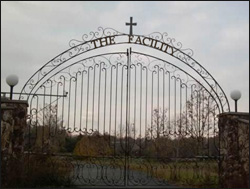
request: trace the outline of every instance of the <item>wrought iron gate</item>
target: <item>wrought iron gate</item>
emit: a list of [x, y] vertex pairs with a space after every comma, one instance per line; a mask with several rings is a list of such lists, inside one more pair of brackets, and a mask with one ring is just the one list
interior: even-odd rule
[[[229, 107], [227, 99], [222, 89], [210, 74], [198, 63], [191, 58], [191, 54], [173, 45], [174, 40], [164, 40], [164, 34], [159, 33], [142, 36], [121, 34], [114, 30], [107, 32], [103, 28], [102, 35], [93, 31], [91, 39], [73, 44], [72, 48], [53, 59], [35, 73], [23, 88], [22, 93], [28, 95], [30, 110], [30, 116], [25, 148], [30, 160], [29, 167], [32, 175], [32, 169], [45, 164], [53, 182], [60, 181], [62, 185], [101, 186], [158, 186], [163, 185], [214, 186], [218, 183], [219, 133], [216, 115]], [[172, 60], [167, 62], [165, 58], [129, 49], [125, 52], [115, 52], [91, 55], [84, 58], [77, 57], [92, 50], [115, 44], [125, 44], [121, 41], [115, 41], [115, 37], [128, 37], [128, 44], [144, 45], [134, 41], [151, 41], [151, 47], [164, 52], [172, 56], [185, 65], [185, 69]], [[65, 148], [65, 143], [75, 137], [76, 142], [73, 151], [69, 152]], [[160, 45], [157, 49], [157, 40]]]

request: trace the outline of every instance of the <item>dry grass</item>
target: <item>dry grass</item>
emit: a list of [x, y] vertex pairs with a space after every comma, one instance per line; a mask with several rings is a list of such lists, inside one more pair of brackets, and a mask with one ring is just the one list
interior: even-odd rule
[[137, 170], [139, 171], [146, 172], [150, 171], [151, 176], [155, 178], [162, 179], [166, 180], [168, 183], [180, 186], [191, 187], [218, 187], [219, 178], [218, 175], [218, 163], [215, 161], [210, 161], [210, 160], [190, 162], [186, 161], [178, 162], [163, 162], [151, 161], [145, 162], [145, 160], [136, 159], [131, 161], [130, 160], [129, 168], [133, 170]]

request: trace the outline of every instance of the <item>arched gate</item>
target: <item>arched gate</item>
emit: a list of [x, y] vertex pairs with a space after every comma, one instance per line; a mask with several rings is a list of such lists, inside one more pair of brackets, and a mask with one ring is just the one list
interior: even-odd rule
[[74, 40], [69, 41], [71, 48], [57, 56], [42, 67], [29, 79], [23, 88], [19, 99], [28, 97], [30, 114], [25, 149], [30, 158], [29, 169], [31, 174], [34, 166], [46, 166], [50, 179], [54, 182], [59, 181], [62, 185], [101, 186], [160, 186], [164, 185], [197, 186], [214, 186], [219, 183], [218, 174], [218, 161], [220, 157], [219, 144], [219, 133], [216, 114], [229, 110], [229, 104], [226, 96], [219, 84], [205, 68], [192, 58], [193, 53], [192, 49], [184, 49], [181, 43], [177, 43], [165, 33], [156, 32], [145, 36], [124, 34], [110, 28], [98, 28], [98, 32], [92, 32], [88, 35], [83, 35], [82, 41]]

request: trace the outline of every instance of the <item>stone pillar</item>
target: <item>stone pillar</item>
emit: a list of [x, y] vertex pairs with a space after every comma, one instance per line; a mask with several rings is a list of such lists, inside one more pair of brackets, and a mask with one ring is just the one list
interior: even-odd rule
[[7, 187], [12, 186], [11, 183], [19, 182], [18, 179], [20, 180], [23, 173], [23, 163], [24, 141], [24, 136], [27, 125], [26, 118], [27, 120], [27, 109], [28, 105], [27, 101], [14, 100], [10, 100], [6, 98], [1, 98], [1, 182], [1, 187]]
[[220, 143], [220, 153], [221, 157], [220, 164], [220, 179], [221, 187], [226, 188], [249, 188], [249, 113], [234, 113], [230, 112], [228, 113], [223, 113], [219, 115]]
[[[10, 100], [5, 98], [1, 98], [1, 182], [1, 187], [7, 187], [12, 185], [9, 183], [15, 183], [23, 173], [22, 171], [24, 146], [24, 133], [27, 126], [26, 122], [27, 114], [27, 109], [28, 105], [27, 101], [15, 100]], [[14, 178], [13, 175], [17, 175]]]
[[1, 154], [11, 155], [16, 156], [22, 153], [24, 149], [24, 133], [27, 125], [26, 121], [27, 117], [27, 109], [28, 105], [27, 101], [5, 99], [1, 98]]

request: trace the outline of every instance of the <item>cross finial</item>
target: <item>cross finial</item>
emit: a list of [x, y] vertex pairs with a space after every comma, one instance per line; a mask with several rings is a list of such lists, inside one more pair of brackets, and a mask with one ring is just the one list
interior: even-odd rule
[[133, 17], [130, 17], [130, 23], [127, 23], [125, 24], [130, 26], [130, 31], [129, 35], [133, 35], [133, 28], [132, 27], [137, 25], [137, 23], [133, 23]]

